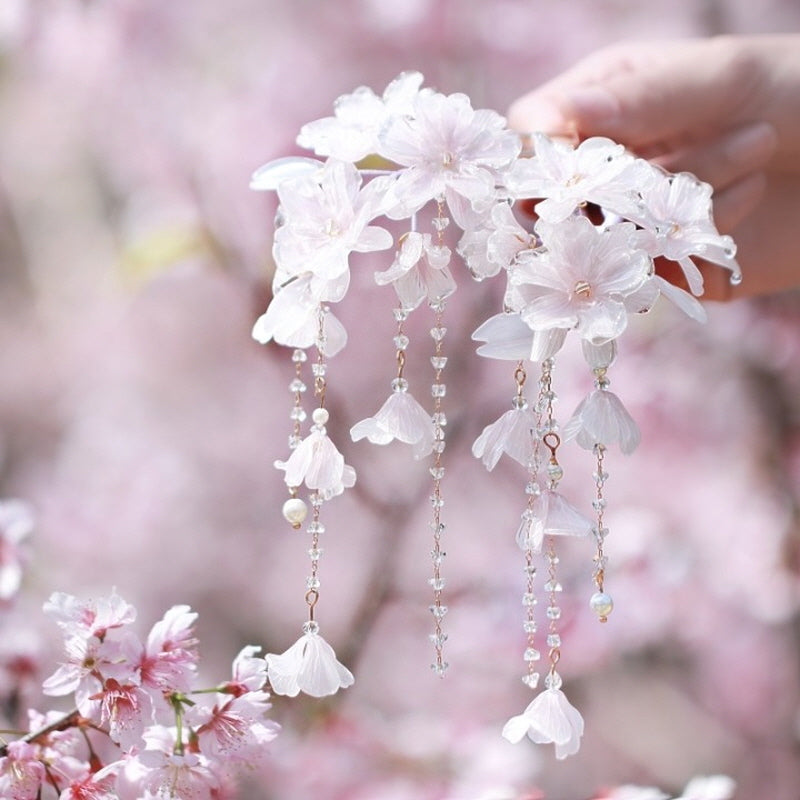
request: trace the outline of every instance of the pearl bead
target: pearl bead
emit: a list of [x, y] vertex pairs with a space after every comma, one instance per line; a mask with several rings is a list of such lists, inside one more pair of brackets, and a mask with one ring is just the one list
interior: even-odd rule
[[282, 512], [284, 517], [291, 525], [295, 529], [299, 529], [307, 516], [308, 508], [306, 503], [301, 498], [289, 498], [283, 505]]
[[613, 611], [613, 600], [610, 595], [604, 592], [596, 592], [591, 596], [589, 604], [591, 608], [597, 615], [601, 622], [606, 622], [608, 615]]
[[318, 425], [323, 426], [327, 423], [329, 419], [329, 415], [328, 411], [324, 408], [320, 407], [315, 409], [312, 413], [312, 420], [314, 424]]

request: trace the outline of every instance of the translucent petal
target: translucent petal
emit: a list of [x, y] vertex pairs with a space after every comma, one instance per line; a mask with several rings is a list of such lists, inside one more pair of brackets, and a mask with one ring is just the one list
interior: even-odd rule
[[595, 389], [581, 402], [562, 430], [566, 440], [574, 438], [581, 447], [590, 450], [597, 444], [609, 445], [618, 443], [623, 453], [630, 454], [635, 450], [641, 439], [639, 428], [617, 395], [607, 390]]
[[276, 190], [281, 182], [304, 176], [314, 176], [323, 166], [323, 162], [311, 158], [291, 156], [273, 160], [258, 168], [251, 177], [250, 188], [256, 190]]
[[301, 669], [305, 647], [305, 637], [302, 637], [282, 654], [267, 654], [265, 658], [267, 662], [267, 674], [271, 690], [276, 694], [296, 697], [300, 690], [298, 679]]
[[695, 297], [659, 276], [656, 276], [655, 279], [662, 295], [672, 302], [689, 317], [704, 324], [707, 320], [707, 313], [705, 308]]
[[481, 341], [485, 343], [477, 349], [478, 354], [485, 357], [517, 361], [529, 358], [532, 349], [533, 333], [530, 327], [521, 319], [519, 314], [502, 313], [491, 317], [475, 330], [471, 338], [475, 341]]
[[545, 490], [534, 502], [533, 506], [535, 518], [541, 521], [544, 535], [587, 536], [591, 531], [593, 523], [584, 516], [559, 493], [552, 490]]
[[335, 693], [341, 688], [346, 688], [354, 683], [354, 678], [351, 672], [338, 661], [332, 647], [318, 634], [308, 634], [304, 635], [305, 645], [305, 650], [300, 674], [298, 678], [300, 689], [309, 696], [320, 697], [327, 696]]
[[534, 445], [532, 433], [536, 426], [535, 415], [531, 409], [513, 409], [506, 412], [496, 421], [485, 427], [472, 446], [472, 452], [475, 457], [480, 458], [488, 470], [492, 470], [504, 452], [524, 466], [532, 460]]
[[507, 721], [502, 730], [502, 736], [508, 741], [513, 744], [520, 742], [528, 732], [529, 724], [526, 716], [523, 714], [511, 718]]

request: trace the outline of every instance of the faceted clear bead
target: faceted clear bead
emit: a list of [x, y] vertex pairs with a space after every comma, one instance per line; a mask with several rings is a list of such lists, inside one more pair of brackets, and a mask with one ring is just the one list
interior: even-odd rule
[[289, 385], [289, 390], [294, 393], [302, 393], [306, 391], [307, 387], [305, 383], [298, 378], [294, 378]]
[[536, 575], [537, 569], [534, 565], [530, 564], [526, 564], [523, 568], [526, 574], [531, 578]]
[[596, 483], [602, 485], [606, 481], [607, 481], [609, 477], [609, 473], [605, 471], [599, 472], [595, 471], [592, 476]]
[[545, 685], [547, 688], [556, 690], [561, 688], [562, 684], [562, 680], [560, 675], [556, 671], [552, 671], [546, 676], [545, 681]]
[[538, 661], [541, 657], [541, 653], [535, 648], [530, 647], [525, 650], [523, 658], [527, 662]]
[[531, 607], [537, 605], [537, 599], [534, 593], [527, 592], [522, 595], [522, 605], [526, 607]]
[[402, 308], [397, 308], [393, 310], [394, 320], [399, 323], [404, 321], [408, 319], [409, 314], [409, 310]]
[[325, 526], [317, 520], [316, 520], [309, 523], [307, 527], [308, 532], [313, 535], [317, 535], [321, 534], [325, 532]]
[[544, 591], [550, 593], [562, 592], [562, 585], [558, 581], [554, 580], [548, 580], [544, 586]]
[[602, 498], [599, 498], [592, 501], [592, 507], [598, 511], [606, 508], [607, 503], [606, 500]]
[[440, 454], [444, 452], [445, 448], [445, 440], [440, 440], [438, 441], [434, 441], [433, 448], [433, 452]]
[[290, 412], [290, 419], [299, 422], [303, 422], [307, 417], [306, 411], [302, 407], [298, 406], [293, 406]]
[[449, 667], [449, 662], [435, 662], [431, 664], [431, 668], [438, 677], [443, 678], [445, 675], [446, 671]]
[[319, 631], [319, 625], [316, 621], [310, 620], [303, 624], [302, 629], [304, 633], [309, 634], [317, 634]]
[[526, 495], [535, 496], [539, 496], [541, 493], [541, 487], [536, 482], [532, 481], [527, 483], [525, 487], [525, 491]]
[[512, 408], [516, 410], [523, 410], [527, 409], [528, 405], [526, 398], [523, 396], [516, 396], [512, 398]]
[[548, 634], [546, 641], [549, 648], [556, 648], [561, 646], [561, 638], [559, 634], [555, 633]]
[[395, 347], [399, 350], [405, 350], [408, 346], [410, 341], [408, 336], [401, 334], [395, 336], [393, 340]]
[[555, 620], [560, 619], [562, 612], [560, 607], [556, 606], [548, 606], [546, 613], [548, 619]]
[[293, 434], [289, 436], [288, 441], [288, 445], [291, 450], [295, 449], [300, 445], [302, 441], [301, 437]]
[[292, 356], [292, 361], [296, 364], [304, 363], [307, 359], [307, 355], [304, 350], [298, 349], [294, 349]]
[[438, 604], [435, 604], [428, 607], [433, 616], [438, 620], [440, 620], [447, 614], [448, 610], [447, 606]]
[[433, 588], [434, 591], [439, 591], [443, 590], [445, 586], [445, 580], [439, 577], [433, 577], [428, 580], [429, 585]]
[[314, 576], [311, 576], [306, 579], [306, 587], [310, 590], [318, 590], [320, 587], [320, 582], [318, 578]]
[[310, 548], [308, 551], [308, 555], [312, 561], [318, 561], [323, 553], [323, 548]]
[[522, 682], [526, 685], [532, 689], [536, 689], [538, 686], [540, 675], [538, 672], [532, 672], [527, 674], [522, 677]]
[[430, 359], [432, 365], [434, 369], [438, 371], [444, 369], [448, 361], [447, 357], [443, 356], [432, 356]]
[[444, 477], [445, 471], [444, 467], [439, 466], [435, 466], [430, 468], [430, 473], [434, 480], [440, 480]]
[[439, 427], [446, 427], [447, 423], [447, 418], [445, 413], [441, 411], [436, 412], [432, 415], [432, 419], [435, 425]]
[[436, 326], [430, 330], [430, 334], [433, 339], [438, 342], [443, 340], [447, 332], [447, 328], [442, 326]]
[[314, 362], [311, 367], [314, 377], [324, 377], [327, 372], [327, 365], [323, 362]]
[[446, 642], [448, 638], [448, 634], [442, 632], [435, 633], [429, 634], [429, 639], [432, 644], [437, 648], [441, 648]]
[[446, 396], [446, 385], [442, 383], [434, 383], [431, 387], [431, 393], [434, 398], [442, 398]]
[[529, 634], [533, 634], [537, 632], [537, 623], [533, 620], [525, 620], [523, 623], [523, 628], [524, 632]]
[[432, 495], [429, 499], [432, 507], [435, 509], [441, 509], [444, 505], [444, 500], [441, 496], [437, 495]]
[[563, 468], [559, 464], [555, 463], [550, 463], [547, 467], [547, 475], [549, 479], [554, 482], [560, 481], [563, 477], [564, 473]]
[[450, 219], [446, 216], [438, 216], [432, 219], [432, 224], [435, 230], [439, 231], [443, 231], [450, 224]]
[[446, 552], [442, 551], [437, 551], [435, 550], [431, 552], [431, 557], [433, 562], [435, 566], [440, 566], [446, 557]]
[[391, 387], [394, 392], [406, 392], [408, 389], [408, 381], [403, 378], [395, 378], [391, 383]]

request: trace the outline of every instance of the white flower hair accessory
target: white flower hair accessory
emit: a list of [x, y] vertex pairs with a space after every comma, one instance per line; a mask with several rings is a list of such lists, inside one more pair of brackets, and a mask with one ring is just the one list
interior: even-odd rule
[[[351, 439], [385, 445], [395, 440], [411, 445], [415, 458], [429, 458], [431, 483], [433, 672], [440, 677], [446, 673], [442, 521], [446, 409], [445, 311], [463, 276], [480, 281], [505, 277], [503, 304], [473, 334], [480, 356], [514, 363], [512, 408], [484, 427], [472, 451], [491, 471], [506, 454], [523, 470], [527, 499], [514, 534], [525, 558], [523, 684], [537, 691], [540, 661], [546, 661], [545, 689], [502, 729], [504, 738], [554, 744], [558, 759], [577, 752], [583, 731], [582, 716], [568, 701], [556, 666], [562, 657], [557, 540], [565, 536], [593, 542], [591, 610], [605, 623], [615, 606], [606, 589], [606, 453], [612, 445], [629, 455], [640, 443], [639, 427], [619, 396], [610, 391], [609, 373], [632, 315], [647, 313], [663, 298], [695, 321], [704, 321], [702, 274], [696, 259], [727, 269], [733, 284], [742, 280], [732, 239], [719, 233], [712, 219], [712, 188], [688, 173], [668, 174], [608, 138], [592, 137], [572, 146], [534, 131], [529, 152], [496, 111], [474, 108], [466, 94], [443, 94], [425, 86], [419, 72], [405, 72], [392, 81], [380, 95], [363, 86], [335, 101], [333, 115], [304, 125], [296, 142], [313, 154], [275, 159], [254, 172], [251, 188], [276, 191], [279, 203], [274, 244], [273, 300], [253, 328], [254, 338], [292, 348], [290, 455], [276, 461], [290, 492], [282, 512], [293, 528], [307, 527], [311, 565], [304, 594], [309, 615], [301, 638], [281, 655], [267, 655], [269, 679], [276, 693], [326, 695], [352, 684], [353, 677], [321, 635], [313, 614], [320, 597], [321, 507], [355, 484], [355, 471], [327, 433], [327, 365], [347, 344], [347, 331], [331, 309], [350, 293], [351, 254], [392, 252], [374, 275], [376, 284], [393, 288], [395, 362], [390, 394], [374, 415], [350, 424]], [[593, 385], [564, 426], [555, 417], [554, 369], [559, 354], [569, 337], [579, 339]], [[404, 323], [424, 304], [432, 311], [430, 405], [425, 409], [412, 392], [405, 368], [413, 350]], [[561, 446], [571, 441], [592, 453], [591, 516], [562, 491]], [[678, 264], [687, 288], [670, 283], [655, 272], [656, 257]], [[310, 381], [316, 401], [306, 433], [303, 401]], [[539, 634], [538, 593], [545, 595], [546, 632]], [[535, 584], [540, 560], [546, 576], [541, 589]], [[536, 222], [519, 210], [533, 204]], [[539, 373], [532, 393], [527, 382], [534, 369]]]

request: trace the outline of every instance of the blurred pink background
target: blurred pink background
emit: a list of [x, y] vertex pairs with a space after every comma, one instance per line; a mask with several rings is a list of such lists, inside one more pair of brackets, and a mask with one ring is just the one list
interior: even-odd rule
[[[306, 536], [290, 530], [279, 513], [286, 489], [271, 462], [285, 456], [291, 398], [289, 352], [253, 343], [249, 329], [269, 300], [273, 198], [248, 191], [249, 173], [270, 158], [297, 152], [294, 138], [302, 123], [327, 115], [335, 98], [363, 83], [379, 91], [402, 69], [417, 69], [441, 92], [465, 91], [477, 106], [503, 111], [515, 97], [597, 47], [625, 38], [800, 30], [800, 6], [792, 0], [745, 1], [313, 0], [2, 0], [0, 7], [0, 471], [2, 496], [28, 499], [39, 515], [21, 598], [2, 614], [2, 660], [24, 651], [42, 658], [42, 678], [58, 656], [58, 636], [39, 611], [51, 590], [98, 595], [116, 589], [138, 607], [145, 628], [174, 602], [198, 609], [204, 669], [214, 682], [246, 642], [280, 653], [297, 637], [305, 612]], [[249, 800], [509, 800], [526, 797], [585, 800], [619, 784], [653, 785], [674, 794], [695, 774], [727, 773], [737, 780], [740, 800], [797, 800], [800, 783], [800, 696], [800, 294], [711, 307], [704, 328], [663, 309], [640, 321], [626, 338], [611, 381], [643, 428], [644, 443], [632, 457], [608, 454], [609, 589], [617, 604], [609, 624], [601, 627], [584, 606], [591, 589], [589, 557], [564, 558], [563, 676], [588, 725], [580, 753], [565, 763], [527, 742], [513, 747], [499, 737], [503, 722], [523, 708], [522, 556], [513, 539], [524, 500], [522, 471], [512, 462], [488, 474], [468, 451], [481, 429], [510, 406], [514, 368], [475, 357], [470, 331], [498, 307], [500, 285], [472, 284], [463, 270], [448, 314], [446, 530], [449, 675], [441, 682], [430, 670], [428, 471], [402, 448], [349, 443], [347, 429], [383, 402], [393, 371], [391, 292], [375, 286], [371, 275], [382, 260], [354, 260], [354, 290], [339, 309], [352, 341], [330, 365], [331, 430], [360, 476], [355, 489], [324, 508], [326, 528], [318, 615], [324, 634], [356, 674], [356, 686], [328, 701], [276, 699], [272, 715], [285, 726], [266, 773], [245, 775], [240, 796]], [[561, 414], [569, 414], [591, 382], [572, 351], [556, 366]], [[409, 331], [421, 354], [409, 368], [418, 384], [431, 381], [426, 349], [430, 316], [422, 309]], [[563, 483], [589, 506], [592, 465], [577, 453]]]

